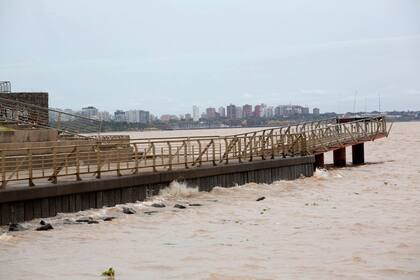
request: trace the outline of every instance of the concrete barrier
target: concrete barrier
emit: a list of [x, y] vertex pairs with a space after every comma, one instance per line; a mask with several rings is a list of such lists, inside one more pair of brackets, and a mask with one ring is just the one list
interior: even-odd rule
[[250, 182], [261, 183], [271, 183], [277, 180], [293, 180], [302, 176], [309, 177], [313, 175], [314, 156], [270, 159], [245, 163], [177, 170], [154, 173], [145, 173], [138, 175], [87, 181], [63, 183], [55, 185], [49, 184], [41, 186], [14, 188], [0, 190], [0, 225], [31, 220], [37, 218], [53, 217], [59, 213], [69, 213], [78, 211], [131, 202], [142, 201], [153, 195], [157, 195], [161, 189], [165, 188], [173, 181], [185, 182], [190, 186], [198, 186], [200, 191], [211, 191], [215, 186], [228, 187], [245, 184]]

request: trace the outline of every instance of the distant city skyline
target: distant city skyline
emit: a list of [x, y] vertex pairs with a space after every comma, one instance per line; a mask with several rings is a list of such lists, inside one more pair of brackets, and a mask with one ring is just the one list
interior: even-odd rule
[[[155, 114], [146, 110], [141, 109], [127, 110], [119, 109], [111, 111], [103, 110], [93, 105], [91, 105], [77, 109], [57, 107], [52, 107], [55, 109], [70, 114], [77, 114], [85, 117], [97, 119], [110, 120], [133, 122], [145, 122], [144, 120], [154, 117], [163, 117], [165, 119], [170, 119], [174, 116], [182, 116], [197, 121], [203, 117], [212, 119], [216, 118], [223, 118], [227, 117], [228, 119], [254, 117], [260, 118], [267, 117], [271, 117], [275, 115], [287, 115], [283, 114], [288, 110], [292, 113], [306, 114], [310, 114], [310, 108], [305, 106], [293, 104], [281, 105], [269, 105], [262, 103], [253, 105], [251, 104], [236, 105], [231, 103], [225, 106], [211, 107], [200, 108], [199, 106], [193, 105], [191, 111], [180, 114], [173, 114], [170, 112], [166, 112], [162, 114]], [[313, 110], [319, 114], [320, 108], [314, 107]]]

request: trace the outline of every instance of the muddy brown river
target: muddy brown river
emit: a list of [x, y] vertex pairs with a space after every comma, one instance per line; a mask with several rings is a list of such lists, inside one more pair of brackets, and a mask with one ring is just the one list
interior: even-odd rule
[[[8, 232], [6, 227], [0, 228], [0, 279], [105, 279], [100, 273], [111, 266], [116, 270], [116, 279], [420, 279], [420, 123], [396, 123], [389, 138], [365, 144], [367, 165], [337, 169], [317, 170], [314, 177], [290, 181], [279, 181], [272, 184], [248, 184], [227, 189], [215, 188], [211, 193], [200, 193], [192, 186], [186, 186], [175, 182], [152, 201], [127, 204], [138, 212], [133, 215], [124, 215], [121, 210], [123, 205], [71, 214], [63, 214], [46, 220], [54, 225], [54, 230], [46, 232], [33, 231], [40, 220], [22, 223], [29, 230], [21, 232]], [[72, 224], [77, 218], [84, 217], [101, 218], [114, 215], [116, 220], [94, 224]], [[143, 133], [132, 137], [155, 137], [171, 135], [185, 136], [193, 131]], [[164, 202], [165, 208], [150, 207], [153, 202]], [[212, 135], [220, 133], [212, 130], [198, 133]], [[173, 208], [175, 204], [186, 205], [186, 209]], [[331, 155], [327, 154], [327, 164], [332, 162]], [[256, 199], [263, 196], [267, 198], [257, 203]], [[351, 160], [351, 149], [348, 149], [348, 160]], [[202, 206], [188, 206], [189, 202]], [[223, 130], [226, 135], [233, 131]]]

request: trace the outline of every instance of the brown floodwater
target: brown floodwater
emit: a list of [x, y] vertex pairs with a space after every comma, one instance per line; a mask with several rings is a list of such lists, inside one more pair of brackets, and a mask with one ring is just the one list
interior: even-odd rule
[[[279, 181], [272, 184], [258, 184], [252, 183], [227, 189], [215, 188], [211, 193], [199, 193], [194, 189], [175, 182], [159, 196], [148, 202], [127, 204], [138, 212], [133, 215], [121, 214], [122, 205], [70, 214], [63, 214], [46, 220], [52, 223], [55, 229], [47, 232], [33, 232], [39, 220], [22, 224], [30, 230], [8, 234], [3, 226], [0, 233], [0, 279], [102, 279], [101, 272], [111, 266], [116, 270], [116, 279], [420, 279], [420, 123], [397, 123], [394, 127], [389, 138], [365, 144], [367, 165], [337, 169], [318, 170], [313, 177], [290, 181]], [[78, 218], [88, 216], [98, 219], [105, 216], [116, 216], [116, 220], [95, 224], [66, 224]], [[163, 202], [168, 206], [164, 208], [151, 208], [152, 202]], [[187, 205], [186, 209], [172, 208], [176, 203]], [[266, 196], [265, 200], [257, 202], [257, 197]], [[188, 206], [188, 203], [198, 203], [202, 206]], [[327, 154], [327, 162], [331, 162], [331, 155]], [[153, 137], [160, 136], [158, 132], [153, 132]], [[212, 136], [215, 131], [206, 131]]]

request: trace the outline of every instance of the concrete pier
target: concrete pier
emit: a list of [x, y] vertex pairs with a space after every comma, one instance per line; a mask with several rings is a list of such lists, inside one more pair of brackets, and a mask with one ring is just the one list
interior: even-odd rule
[[215, 186], [230, 187], [237, 185], [242, 185], [250, 182], [261, 183], [271, 183], [277, 180], [293, 180], [302, 176], [309, 177], [313, 175], [314, 156], [303, 156], [290, 158], [279, 158], [271, 160], [261, 160], [248, 163], [213, 166], [161, 172], [152, 172], [135, 175], [96, 180], [42, 185], [29, 188], [15, 187], [0, 190], [0, 225], [22, 222], [38, 218], [52, 217], [60, 213], [69, 213], [94, 208], [98, 208], [131, 202], [142, 201], [153, 195], [157, 195], [161, 189], [166, 188], [172, 181], [185, 182], [192, 187], [198, 187], [200, 191], [211, 191]]
[[364, 143], [360, 143], [352, 146], [352, 163], [355, 165], [359, 164], [363, 164], [365, 163], [364, 150]]
[[316, 154], [315, 156], [314, 171], [317, 168], [324, 168], [325, 165], [324, 160], [324, 153], [320, 153], [322, 154]]
[[334, 166], [338, 167], [342, 167], [346, 166], [346, 149], [344, 146], [343, 148], [337, 149], [333, 151], [333, 158]]

